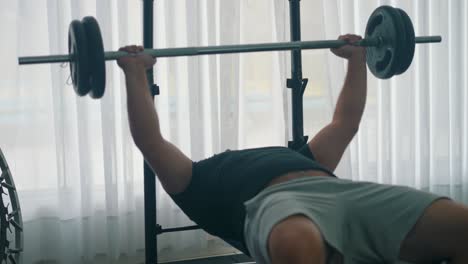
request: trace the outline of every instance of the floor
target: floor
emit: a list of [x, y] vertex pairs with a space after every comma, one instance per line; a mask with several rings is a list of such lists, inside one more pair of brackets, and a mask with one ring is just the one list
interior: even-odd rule
[[201, 259], [172, 262], [167, 262], [167, 264], [226, 264], [243, 263], [247, 264], [248, 263], [255, 263], [248, 257], [244, 255], [232, 255], [228, 256], [224, 256]]

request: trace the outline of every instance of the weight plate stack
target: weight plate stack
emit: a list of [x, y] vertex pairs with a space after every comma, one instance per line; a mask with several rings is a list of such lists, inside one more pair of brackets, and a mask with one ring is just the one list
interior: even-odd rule
[[70, 71], [71, 77], [75, 91], [78, 95], [83, 96], [89, 92], [91, 88], [89, 84], [90, 73], [89, 72], [89, 62], [88, 45], [85, 30], [81, 22], [77, 20], [73, 20], [70, 24], [69, 28], [68, 41], [68, 51], [71, 56], [70, 67]]
[[398, 63], [398, 55], [400, 52], [401, 46], [399, 33], [401, 33], [401, 28], [397, 22], [398, 18], [395, 14], [394, 8], [389, 6], [381, 6], [372, 13], [368, 21], [366, 28], [365, 38], [381, 38], [382, 44], [377, 47], [368, 47], [366, 52], [367, 56], [366, 60], [370, 70], [377, 77], [383, 79], [391, 78], [395, 73], [395, 63]]
[[90, 75], [89, 74], [90, 97], [97, 99], [102, 97], [105, 91], [106, 78], [106, 74], [104, 54], [104, 50], [101, 32], [97, 21], [94, 17], [89, 16], [82, 18], [82, 22], [85, 32], [88, 43], [89, 65], [89, 69]]

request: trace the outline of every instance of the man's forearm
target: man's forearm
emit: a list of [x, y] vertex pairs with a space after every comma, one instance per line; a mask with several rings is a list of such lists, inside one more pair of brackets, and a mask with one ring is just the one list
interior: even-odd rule
[[364, 111], [367, 94], [367, 73], [365, 55], [363, 54], [349, 59], [348, 64], [348, 69], [345, 82], [338, 99], [333, 118], [334, 121], [338, 121], [348, 125], [354, 129], [358, 128]]
[[142, 67], [133, 67], [130, 69], [125, 69], [125, 73], [127, 92], [127, 103], [128, 115], [131, 133], [136, 145], [141, 149], [147, 146], [149, 147], [162, 141], [162, 136], [160, 131], [159, 120], [150, 91], [148, 86], [145, 69]]

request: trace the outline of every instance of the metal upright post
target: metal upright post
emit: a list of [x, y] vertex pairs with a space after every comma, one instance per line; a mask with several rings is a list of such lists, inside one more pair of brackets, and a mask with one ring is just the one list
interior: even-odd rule
[[[303, 94], [307, 85], [308, 79], [303, 79], [302, 72], [302, 53], [300, 49], [291, 51], [291, 68], [292, 74], [291, 78], [287, 80], [287, 87], [292, 89], [292, 132], [293, 140], [289, 142], [288, 146], [293, 149], [297, 149], [307, 142], [308, 137], [304, 136], [303, 119]], [[300, 0], [289, 0], [290, 6], [290, 21], [291, 41], [301, 41]]]
[[[156, 201], [156, 185], [155, 174], [149, 165], [145, 161], [144, 166], [144, 215], [145, 219], [144, 223], [145, 227], [145, 263], [157, 263], [158, 256], [157, 247], [157, 232]], [[153, 6], [154, 0], [143, 0], [143, 44], [145, 48], [153, 49]], [[154, 83], [154, 78], [152, 69], [147, 71], [148, 82], [154, 101], [154, 96], [158, 94], [157, 86]]]

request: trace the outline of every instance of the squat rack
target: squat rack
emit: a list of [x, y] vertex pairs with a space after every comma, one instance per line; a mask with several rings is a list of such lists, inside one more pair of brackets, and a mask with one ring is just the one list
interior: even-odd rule
[[[145, 263], [157, 263], [158, 258], [157, 243], [157, 236], [164, 233], [201, 229], [197, 226], [191, 226], [172, 228], [163, 228], [157, 223], [156, 206], [156, 185], [155, 174], [149, 165], [145, 161], [144, 166], [144, 215], [145, 237]], [[309, 79], [303, 79], [302, 72], [302, 51], [298, 49], [291, 51], [291, 78], [287, 79], [286, 87], [292, 89], [292, 95], [291, 99], [292, 105], [292, 136], [293, 140], [288, 142], [288, 147], [292, 149], [297, 149], [307, 142], [308, 137], [304, 136], [303, 121], [303, 95]], [[144, 48], [153, 49], [153, 35], [154, 0], [143, 0], [143, 42]], [[300, 0], [289, 0], [290, 16], [290, 27], [291, 41], [301, 41]], [[148, 81], [153, 100], [155, 96], [159, 94], [159, 88], [155, 83], [152, 69], [147, 71]]]

